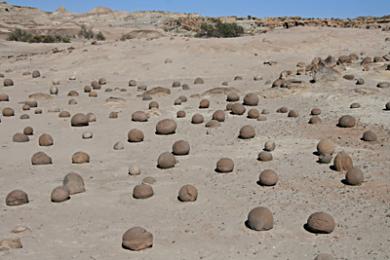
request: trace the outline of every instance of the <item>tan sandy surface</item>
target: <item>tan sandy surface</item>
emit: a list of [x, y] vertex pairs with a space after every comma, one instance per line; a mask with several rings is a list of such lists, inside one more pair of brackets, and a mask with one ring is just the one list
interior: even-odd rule
[[[390, 51], [390, 44], [384, 40], [390, 34], [377, 30], [314, 28], [305, 27], [288, 30], [278, 30], [262, 35], [228, 39], [161, 38], [154, 40], [134, 40], [122, 42], [55, 44], [31, 44], [0, 41], [0, 72], [15, 82], [13, 87], [0, 87], [0, 92], [10, 95], [10, 102], [0, 102], [0, 109], [8, 106], [15, 109], [15, 117], [2, 117], [0, 125], [0, 239], [20, 237], [24, 248], [0, 252], [0, 258], [8, 260], [79, 259], [312, 259], [319, 253], [330, 253], [338, 259], [390, 259], [390, 112], [382, 110], [390, 99], [390, 89], [378, 89], [376, 83], [390, 80], [390, 72], [382, 68], [385, 63], [375, 63], [367, 72], [357, 63], [346, 67], [337, 81], [315, 83], [299, 89], [271, 89], [271, 84], [282, 70], [295, 70], [298, 62], [310, 63], [314, 57], [338, 56], [353, 53], [381, 57]], [[220, 86], [223, 81], [228, 81], [230, 87], [239, 91], [241, 98], [248, 92], [258, 93], [260, 100], [257, 108], [271, 111], [265, 122], [227, 114], [227, 120], [214, 130], [190, 123], [192, 114], [200, 112], [208, 122], [214, 110], [226, 108], [226, 95], [204, 93]], [[313, 153], [319, 140], [326, 137], [337, 143], [337, 151], [346, 151], [352, 156], [354, 164], [364, 170], [365, 182], [359, 187], [346, 186], [341, 181], [344, 175], [316, 162], [317, 158]], [[150, 88], [158, 86], [171, 88], [171, 95], [153, 97], [160, 105], [160, 110], [152, 112], [147, 123], [131, 122], [131, 114], [138, 110], [148, 111], [148, 101], [143, 101], [136, 87], [127, 87], [131, 78]], [[80, 173], [85, 180], [87, 192], [72, 196], [67, 202], [55, 204], [50, 201], [51, 190], [62, 183], [63, 176], [72, 171]], [[134, 226], [142, 226], [154, 235], [154, 247], [138, 252], [121, 249], [122, 233]], [[274, 214], [274, 228], [266, 232], [255, 232], [244, 226], [248, 211], [257, 206], [267, 206]], [[325, 211], [333, 216], [337, 224], [335, 231], [328, 235], [314, 235], [303, 228], [309, 215], [317, 211]], [[190, 156], [177, 157], [178, 163], [173, 169], [163, 170], [156, 168], [157, 158], [162, 152], [171, 151], [172, 144], [179, 139], [187, 140], [191, 146]], [[53, 80], [60, 80], [59, 95], [38, 102], [43, 114], [34, 114], [34, 110], [22, 111], [20, 102], [27, 100], [29, 94], [40, 92], [48, 94]], [[75, 128], [70, 126], [70, 119], [62, 119], [49, 110], [55, 108], [73, 113], [95, 112], [98, 121], [87, 127]], [[187, 118], [176, 119], [178, 127], [175, 135], [161, 136], [155, 134], [155, 124], [163, 118], [176, 118], [177, 110], [186, 110]], [[132, 199], [132, 188], [147, 176], [153, 176], [157, 181], [153, 186], [154, 197], [144, 200]], [[30, 203], [17, 207], [5, 206], [5, 196], [13, 189], [21, 189], [28, 193]], [[200, 192], [195, 203], [182, 203], [177, 200], [178, 189], [185, 184], [194, 184]], [[259, 173], [268, 167], [279, 173], [279, 183], [274, 187], [261, 187], [257, 183]], [[235, 163], [234, 173], [220, 175], [214, 171], [216, 162], [220, 157], [231, 157]], [[258, 162], [256, 157], [267, 140], [276, 141], [272, 162]], [[89, 97], [82, 89], [102, 76], [108, 80], [96, 98]], [[53, 158], [51, 166], [31, 166], [31, 155], [42, 150]], [[358, 118], [358, 125], [352, 129], [336, 128], [337, 119], [346, 113]], [[27, 126], [34, 127], [34, 134], [27, 143], [12, 143], [12, 136]], [[71, 165], [72, 153], [80, 150], [90, 154], [90, 164]], [[237, 138], [239, 130], [245, 124], [254, 126], [257, 134], [254, 139], [242, 140]], [[127, 142], [127, 132], [133, 128], [143, 129], [145, 140], [136, 144]], [[321, 107], [322, 124], [308, 125], [312, 107]], [[47, 132], [55, 139], [52, 147], [38, 147], [38, 136]], [[367, 143], [359, 140], [366, 129], [375, 130], [379, 142]], [[300, 115], [297, 119], [275, 111], [282, 106], [297, 110]], [[362, 87], [342, 78], [343, 73], [366, 79]], [[129, 176], [128, 169], [131, 164], [138, 164], [143, 172], [138, 176]], [[68, 105], [70, 89], [80, 92], [76, 105]], [[29, 227], [32, 231], [14, 234], [10, 231], [17, 225]], [[189, 84], [190, 90], [170, 87], [174, 80]], [[38, 69], [42, 76], [36, 80], [21, 73]], [[200, 98], [208, 98], [211, 104], [209, 109], [198, 109]], [[173, 105], [175, 99], [184, 94], [189, 100], [178, 107]], [[126, 100], [118, 103], [106, 103], [108, 97], [119, 97]], [[93, 139], [83, 140], [81, 134], [86, 131], [93, 131]], [[112, 146], [118, 141], [125, 143], [125, 149], [116, 151]], [[110, 111], [119, 111], [119, 119], [108, 119]], [[195, 77], [203, 77], [204, 85], [193, 85]], [[30, 114], [30, 119], [20, 121], [19, 116], [24, 113]], [[349, 109], [352, 102], [360, 102], [361, 108]], [[263, 80], [254, 82], [253, 77], [261, 74]], [[271, 66], [262, 63], [270, 60], [278, 62]], [[233, 81], [235, 75], [243, 76], [243, 80]], [[52, 54], [53, 47], [65, 51]], [[301, 76], [308, 83], [311, 76]], [[71, 46], [75, 48], [71, 53], [66, 49]], [[114, 92], [104, 92], [111, 87]], [[169, 58], [173, 63], [163, 62]], [[67, 80], [74, 75], [76, 80]]]

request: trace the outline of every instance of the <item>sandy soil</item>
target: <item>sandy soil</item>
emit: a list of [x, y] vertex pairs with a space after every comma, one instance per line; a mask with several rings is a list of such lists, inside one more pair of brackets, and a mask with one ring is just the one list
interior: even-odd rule
[[[390, 100], [390, 89], [378, 89], [376, 83], [390, 80], [390, 72], [382, 68], [385, 63], [376, 63], [366, 72], [357, 63], [347, 67], [343, 73], [365, 78], [362, 87], [340, 77], [338, 81], [310, 84], [306, 89], [271, 89], [271, 82], [277, 78], [282, 70], [295, 70], [298, 62], [310, 63], [314, 57], [338, 56], [353, 53], [381, 57], [390, 51], [390, 44], [384, 40], [390, 33], [373, 30], [318, 28], [295, 28], [290, 30], [277, 30], [263, 35], [230, 39], [209, 39], [165, 38], [149, 41], [106, 42], [98, 45], [87, 43], [59, 44], [28, 44], [0, 41], [0, 72], [15, 82], [13, 87], [0, 87], [0, 92], [10, 95], [10, 102], [0, 102], [0, 109], [9, 106], [15, 109], [15, 117], [1, 117], [0, 134], [0, 239], [20, 237], [24, 248], [0, 252], [1, 259], [119, 259], [312, 259], [319, 253], [330, 253], [338, 259], [390, 259], [390, 143], [390, 112], [382, 110]], [[271, 111], [265, 122], [227, 114], [227, 119], [219, 128], [211, 129], [190, 123], [192, 114], [199, 112], [209, 121], [213, 112], [226, 106], [226, 95], [204, 93], [220, 86], [224, 80], [242, 96], [250, 92], [258, 93], [261, 99], [257, 108]], [[337, 143], [337, 151], [346, 151], [352, 156], [354, 164], [364, 170], [365, 180], [363, 185], [356, 187], [344, 185], [341, 181], [344, 175], [316, 162], [317, 158], [313, 153], [319, 140], [326, 137]], [[171, 89], [171, 95], [153, 97], [160, 105], [160, 109], [152, 114], [147, 123], [131, 122], [131, 114], [138, 110], [148, 111], [148, 101], [143, 101], [136, 87], [127, 87], [131, 78], [149, 87], [163, 86]], [[72, 171], [80, 173], [84, 179], [87, 191], [71, 197], [69, 201], [57, 204], [50, 201], [51, 190], [62, 183], [63, 176]], [[154, 235], [154, 247], [138, 252], [121, 249], [122, 233], [134, 226], [142, 226]], [[275, 228], [266, 232], [255, 232], [244, 226], [248, 211], [257, 206], [266, 206], [273, 212]], [[333, 216], [337, 224], [335, 231], [328, 235], [317, 235], [307, 232], [303, 227], [309, 215], [317, 211], [325, 211]], [[170, 151], [172, 144], [179, 139], [187, 140], [191, 146], [190, 156], [178, 157], [178, 163], [173, 169], [163, 170], [156, 168], [157, 157], [163, 152]], [[38, 101], [43, 114], [34, 114], [34, 110], [22, 111], [20, 102], [27, 100], [29, 94], [40, 92], [48, 93], [54, 79], [60, 81], [58, 96]], [[70, 126], [70, 119], [62, 119], [49, 110], [56, 108], [72, 113], [94, 112], [98, 120], [87, 127], [75, 128]], [[176, 118], [177, 110], [186, 110], [187, 118], [176, 119], [178, 126], [176, 135], [155, 136], [155, 124], [163, 118]], [[155, 196], [145, 200], [132, 199], [132, 188], [147, 176], [153, 176], [157, 181], [153, 186]], [[17, 207], [5, 206], [5, 196], [13, 189], [22, 189], [28, 193], [30, 203]], [[177, 200], [178, 189], [185, 184], [194, 184], [200, 192], [195, 203], [182, 203]], [[280, 181], [276, 186], [268, 188], [257, 185], [258, 174], [268, 167], [278, 172]], [[235, 163], [235, 171], [229, 174], [219, 174], [214, 171], [216, 162], [220, 157], [231, 157]], [[267, 140], [276, 141], [272, 162], [260, 162], [255, 159]], [[102, 77], [107, 78], [107, 83], [93, 99], [83, 92], [83, 86]], [[31, 166], [31, 155], [42, 150], [53, 158], [51, 166]], [[28, 143], [12, 143], [12, 136], [27, 126], [34, 127], [34, 134]], [[358, 118], [358, 125], [352, 129], [336, 128], [337, 119], [346, 113]], [[80, 149], [91, 155], [91, 163], [72, 166], [71, 155]], [[257, 134], [254, 139], [242, 140], [237, 138], [239, 130], [245, 123], [254, 126]], [[145, 135], [144, 143], [127, 143], [127, 132], [132, 128], [142, 129]], [[312, 107], [321, 107], [322, 124], [308, 125]], [[50, 147], [38, 147], [38, 136], [43, 133], [51, 134], [55, 143]], [[375, 130], [379, 142], [369, 143], [359, 140], [366, 129]], [[297, 110], [301, 116], [293, 119], [274, 111], [282, 106]], [[128, 166], [138, 164], [143, 172], [138, 176], [128, 176]], [[76, 105], [68, 105], [70, 89], [80, 92]], [[211, 104], [209, 109], [198, 110], [200, 98], [208, 98]], [[17, 225], [27, 226], [32, 231], [14, 234], [10, 231]], [[38, 69], [42, 76], [36, 80], [21, 73]], [[189, 84], [190, 89], [170, 88], [174, 80]], [[172, 102], [181, 95], [188, 97], [188, 102], [176, 107]], [[125, 98], [124, 102], [107, 104], [108, 97]], [[93, 131], [93, 139], [83, 140], [81, 134], [86, 131]], [[112, 150], [118, 140], [125, 144], [125, 150]], [[204, 85], [193, 85], [194, 77], [203, 77]], [[104, 92], [108, 88], [125, 88], [127, 92]], [[110, 111], [119, 111], [119, 119], [108, 119]], [[352, 102], [359, 102], [362, 106], [356, 110], [348, 108]], [[30, 119], [20, 121], [19, 116], [24, 113], [30, 114]], [[261, 74], [263, 80], [254, 82], [253, 77]], [[262, 64], [270, 60], [278, 62], [271, 66]], [[235, 75], [243, 76], [243, 80], [233, 81]], [[65, 51], [52, 54], [53, 47]], [[74, 46], [73, 52], [66, 51], [69, 46]], [[308, 83], [310, 76], [302, 76]], [[67, 80], [74, 75], [77, 80]], [[169, 58], [173, 63], [164, 63]]]

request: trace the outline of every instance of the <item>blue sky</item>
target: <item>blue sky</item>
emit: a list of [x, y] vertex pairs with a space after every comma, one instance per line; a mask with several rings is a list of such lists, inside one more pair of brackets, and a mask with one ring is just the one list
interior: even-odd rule
[[120, 1], [106, 0], [89, 1], [79, 0], [69, 0], [65, 1], [49, 0], [36, 0], [32, 1], [14, 0], [7, 1], [13, 4], [37, 7], [46, 11], [55, 11], [60, 5], [73, 12], [85, 12], [97, 6], [102, 6], [109, 7], [115, 10], [137, 11], [142, 10], [159, 10], [190, 13], [197, 13], [208, 16], [218, 16], [231, 15], [242, 16], [251, 15], [259, 17], [283, 16], [322, 17], [338, 17], [342, 18], [368, 15], [373, 16], [380, 16], [390, 14], [390, 0], [240, 0], [236, 1], [230, 0], [124, 0]]

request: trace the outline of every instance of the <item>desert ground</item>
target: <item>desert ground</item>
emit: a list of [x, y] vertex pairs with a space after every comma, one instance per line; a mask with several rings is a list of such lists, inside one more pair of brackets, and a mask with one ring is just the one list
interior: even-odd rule
[[[264, 34], [228, 39], [201, 39], [177, 36], [121, 41], [109, 40], [92, 45], [90, 41], [77, 41], [72, 43], [32, 44], [0, 40], [1, 94], [9, 95], [9, 101], [0, 102], [0, 108], [11, 107], [15, 112], [14, 116], [2, 116], [0, 124], [0, 240], [20, 238], [23, 248], [0, 250], [0, 259], [95, 259], [309, 259], [313, 259], [320, 253], [332, 254], [335, 259], [390, 259], [390, 112], [384, 108], [390, 100], [390, 87], [378, 88], [377, 83], [390, 81], [390, 70], [386, 70], [388, 61], [380, 60], [361, 66], [364, 57], [381, 57], [390, 53], [389, 33], [377, 29], [297, 27], [286, 30], [273, 30]], [[344, 150], [364, 174], [364, 182], [359, 186], [345, 185], [345, 172], [335, 171], [330, 164], [318, 164], [317, 145], [321, 139], [330, 139], [335, 145], [335, 154]], [[312, 74], [295, 75], [299, 61], [309, 65], [316, 56], [325, 59], [329, 54], [336, 58], [354, 53], [359, 58], [351, 63], [334, 65], [336, 80], [312, 80]], [[71, 172], [79, 173], [85, 182], [85, 192], [72, 195], [70, 199], [60, 203], [51, 202], [52, 189], [61, 185], [64, 176]], [[133, 251], [122, 248], [122, 234], [137, 225], [153, 234], [153, 246], [140, 251]], [[254, 231], [245, 226], [249, 211], [258, 206], [267, 207], [273, 214], [273, 229], [266, 231]], [[304, 229], [309, 216], [320, 211], [330, 214], [337, 223], [331, 234], [315, 234]], [[172, 144], [178, 140], [186, 140], [190, 145], [190, 154], [176, 157], [177, 163], [173, 168], [161, 169], [156, 166], [160, 153], [172, 151]], [[246, 93], [255, 93], [259, 100], [256, 106], [246, 106], [246, 114], [233, 116], [226, 108], [227, 93], [239, 94], [241, 104]], [[97, 120], [84, 127], [71, 127], [71, 117], [59, 118], [59, 111], [68, 111], [72, 116], [78, 113], [94, 113]], [[146, 177], [154, 177], [153, 196], [146, 199], [134, 199], [132, 189]], [[177, 199], [179, 188], [186, 184], [193, 184], [198, 190], [197, 201], [183, 203]], [[17, 206], [8, 206], [5, 201], [8, 193], [16, 189], [24, 190], [28, 195], [29, 203]], [[286, 79], [300, 79], [298, 85], [291, 88], [271, 87], [273, 83], [285, 69], [294, 72]], [[258, 184], [259, 174], [266, 169], [274, 169], [280, 179], [275, 186], [267, 187]], [[156, 135], [156, 124], [163, 119], [174, 119], [177, 124], [176, 133], [169, 135]], [[216, 162], [225, 156], [234, 160], [234, 171], [225, 174], [216, 172]], [[276, 148], [272, 152], [273, 160], [265, 162], [256, 159], [267, 141], [275, 142]], [[52, 165], [31, 165], [32, 154], [43, 151], [52, 158]], [[205, 127], [215, 110], [224, 110], [226, 119], [216, 127]], [[13, 136], [29, 125], [34, 131], [27, 142], [13, 142]], [[107, 83], [94, 91], [96, 98], [84, 92], [84, 87], [103, 77]], [[145, 139], [138, 143], [128, 142], [128, 131], [135, 128], [142, 130]], [[350, 128], [337, 127], [338, 119], [344, 115], [351, 115], [358, 121]], [[89, 163], [72, 164], [72, 155], [78, 151], [86, 152], [90, 157]], [[255, 128], [255, 138], [239, 139], [239, 131], [245, 124]], [[252, 108], [269, 111], [258, 120], [247, 118], [247, 111]], [[321, 123], [309, 124], [311, 108], [321, 108]], [[39, 146], [38, 139], [42, 133], [51, 135], [55, 143], [50, 146]], [[132, 122], [132, 113], [143, 110], [148, 116], [147, 122]], [[376, 133], [377, 141], [367, 142], [360, 138], [367, 129]], [[276, 112], [281, 106], [298, 112], [298, 118]], [[22, 110], [25, 100], [36, 100], [39, 107]], [[203, 115], [205, 123], [193, 124], [191, 119], [196, 112]], [[142, 172], [138, 175], [130, 175], [128, 169], [137, 165]], [[199, 109], [201, 99], [209, 99], [209, 108]], [[3, 79], [13, 79], [14, 86], [3, 87]], [[172, 87], [173, 81], [188, 84], [188, 88]], [[150, 101], [158, 101], [159, 108], [148, 109]], [[113, 147], [116, 142], [122, 142], [124, 149], [116, 151]], [[188, 101], [174, 105], [179, 96], [185, 96]], [[184, 118], [175, 117], [179, 110], [187, 112]], [[34, 79], [30, 73], [37, 69], [41, 76]], [[205, 84], [193, 84], [196, 77], [201, 77]], [[92, 132], [93, 138], [83, 139], [84, 132]], [[58, 95], [49, 94], [52, 87], [58, 88]], [[110, 112], [118, 112], [118, 118], [109, 118]], [[357, 78], [365, 79], [363, 85], [356, 85]], [[354, 80], [346, 80], [343, 75], [354, 75]], [[69, 91], [77, 91], [79, 96], [68, 96]], [[351, 103], [360, 103], [360, 108], [350, 108]], [[129, 86], [129, 80], [136, 80], [136, 86]], [[19, 119], [25, 113], [29, 118]]]

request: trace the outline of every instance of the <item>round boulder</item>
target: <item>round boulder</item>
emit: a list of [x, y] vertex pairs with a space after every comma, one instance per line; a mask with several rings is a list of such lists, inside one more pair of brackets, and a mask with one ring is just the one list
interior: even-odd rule
[[174, 143], [172, 147], [172, 153], [175, 155], [180, 155], [178, 156], [184, 155], [188, 155], [190, 151], [190, 146], [188, 142], [183, 140], [179, 140]]
[[329, 139], [321, 139], [319, 143], [317, 144], [317, 148], [318, 154], [323, 155], [332, 155], [335, 151], [335, 146], [333, 142]]
[[166, 169], [174, 167], [176, 163], [176, 159], [174, 155], [173, 154], [168, 152], [163, 152], [158, 158], [158, 160], [157, 167], [161, 169]]
[[13, 142], [27, 142], [29, 141], [29, 137], [26, 134], [22, 133], [16, 133], [15, 135], [14, 133], [13, 139], [12, 137]]
[[125, 232], [122, 237], [122, 247], [133, 251], [137, 251], [152, 247], [153, 245], [153, 236], [152, 234], [141, 227], [133, 227]]
[[255, 231], [265, 231], [269, 230], [273, 228], [273, 217], [272, 213], [268, 208], [264, 207], [256, 207], [249, 212], [247, 220], [245, 223], [247, 227]]
[[133, 129], [128, 132], [128, 142], [142, 142], [144, 139], [144, 135], [142, 131], [138, 129]]
[[257, 95], [253, 93], [249, 93], [245, 95], [243, 102], [244, 105], [249, 106], [257, 106], [259, 102], [259, 98], [258, 95]]
[[133, 190], [133, 198], [138, 199], [146, 199], [152, 197], [154, 193], [153, 190], [152, 186], [151, 186], [147, 184], [138, 184], [140, 185], [136, 185]]
[[85, 185], [82, 177], [77, 173], [71, 172], [66, 175], [63, 180], [63, 186], [68, 190], [70, 195], [76, 194], [85, 192]]
[[346, 174], [345, 179], [346, 183], [353, 186], [360, 185], [361, 185], [364, 180], [364, 176], [362, 171], [358, 168], [356, 167], [352, 167], [354, 168], [349, 169]]
[[353, 163], [352, 159], [346, 152], [342, 151], [343, 152], [339, 152], [334, 159], [334, 164], [333, 166], [335, 170], [340, 172], [345, 171], [347, 171], [353, 168]]
[[258, 183], [263, 186], [275, 186], [278, 181], [278, 176], [276, 172], [270, 169], [265, 169], [267, 170], [262, 171], [259, 176], [259, 180]]
[[338, 122], [338, 126], [344, 128], [351, 128], [355, 126], [356, 124], [356, 120], [353, 116], [347, 115], [343, 115], [345, 116], [340, 117]]
[[148, 117], [146, 113], [143, 111], [137, 111], [132, 114], [132, 121], [137, 122], [144, 122], [148, 121]]
[[181, 187], [178, 194], [178, 199], [183, 202], [191, 202], [196, 201], [198, 194], [198, 192], [195, 186], [191, 185], [188, 184]]
[[63, 202], [69, 199], [70, 199], [70, 194], [67, 188], [63, 186], [59, 186], [59, 187], [54, 188], [51, 194], [51, 201], [57, 203]]
[[229, 173], [233, 171], [234, 167], [234, 163], [232, 159], [228, 158], [222, 158], [217, 162], [216, 167], [216, 171], [220, 173]]
[[88, 163], [90, 162], [90, 158], [88, 154], [84, 152], [80, 151], [75, 153], [72, 155], [72, 163], [75, 164], [79, 164]]
[[88, 126], [90, 121], [88, 116], [84, 114], [80, 113], [76, 113], [78, 114], [73, 115], [71, 119], [71, 126], [75, 127], [79, 127]]
[[54, 144], [53, 138], [48, 134], [45, 133], [43, 134], [39, 137], [39, 146], [50, 146]]
[[250, 139], [255, 137], [256, 133], [255, 128], [253, 126], [249, 125], [244, 125], [240, 130], [239, 134], [239, 138], [244, 139]]
[[27, 193], [21, 190], [12, 190], [6, 197], [6, 205], [9, 206], [17, 206], [25, 204], [27, 204], [29, 201]]
[[193, 115], [191, 121], [192, 124], [201, 124], [204, 122], [204, 118], [203, 115], [202, 115], [198, 113], [197, 113]]
[[332, 216], [327, 213], [323, 212], [318, 212], [311, 214], [308, 219], [306, 224], [307, 230], [313, 233], [319, 233], [328, 234], [334, 231], [336, 225], [335, 221]]
[[174, 134], [176, 130], [177, 126], [176, 122], [174, 120], [170, 119], [164, 119], [160, 121], [159, 121], [156, 126], [156, 134], [161, 135], [167, 135]]
[[373, 131], [369, 130], [368, 130], [364, 132], [362, 138], [363, 141], [372, 142], [377, 141], [377, 136]]
[[32, 156], [31, 161], [32, 165], [45, 165], [52, 164], [52, 159], [46, 153], [42, 152], [37, 152]]

